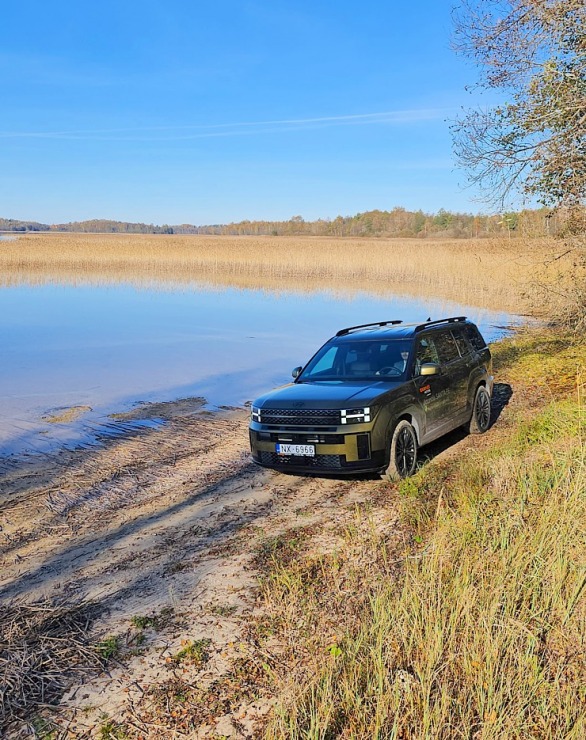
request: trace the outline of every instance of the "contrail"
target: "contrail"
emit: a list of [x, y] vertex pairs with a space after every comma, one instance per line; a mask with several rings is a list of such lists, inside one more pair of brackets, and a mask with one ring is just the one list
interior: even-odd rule
[[[411, 109], [371, 113], [288, 119], [174, 126], [140, 127], [58, 131], [11, 131], [0, 132], [0, 138], [38, 138], [84, 140], [119, 140], [168, 141], [246, 135], [261, 133], [275, 133], [310, 128], [345, 125], [389, 124], [410, 123], [441, 119], [454, 112], [450, 109]], [[161, 135], [153, 136], [141, 136], [148, 133]]]

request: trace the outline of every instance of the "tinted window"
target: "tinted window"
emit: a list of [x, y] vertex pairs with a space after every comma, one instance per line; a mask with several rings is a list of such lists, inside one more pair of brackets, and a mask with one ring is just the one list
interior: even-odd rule
[[480, 333], [476, 326], [469, 324], [464, 327], [464, 330], [468, 339], [473, 347], [477, 350], [481, 350], [486, 347], [486, 343]]
[[470, 351], [470, 347], [467, 342], [461, 330], [453, 330], [452, 333], [453, 335], [461, 355], [466, 356]]
[[429, 336], [418, 339], [416, 354], [415, 374], [418, 375], [420, 374], [421, 365], [424, 363], [434, 363], [439, 364], [439, 356], [433, 339]]
[[448, 363], [460, 357], [457, 345], [450, 331], [445, 331], [434, 336], [436, 346], [441, 363]]

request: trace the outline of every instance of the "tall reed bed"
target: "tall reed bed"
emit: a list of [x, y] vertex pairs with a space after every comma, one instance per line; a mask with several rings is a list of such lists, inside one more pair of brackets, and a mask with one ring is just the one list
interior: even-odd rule
[[201, 281], [215, 284], [270, 289], [315, 290], [325, 288], [348, 292], [365, 291], [384, 293], [394, 292], [416, 294], [426, 293], [471, 304], [521, 312], [532, 306], [525, 289], [535, 272], [535, 265], [550, 253], [551, 245], [542, 239], [527, 242], [488, 240], [348, 239], [300, 237], [227, 237], [148, 235], [28, 234], [16, 240], [0, 244], [0, 279], [3, 285], [46, 282], [103, 282], [122, 281], [142, 284], [155, 282], [185, 284]]

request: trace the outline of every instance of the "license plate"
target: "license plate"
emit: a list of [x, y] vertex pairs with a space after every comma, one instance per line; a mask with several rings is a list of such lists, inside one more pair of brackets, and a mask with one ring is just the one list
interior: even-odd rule
[[276, 444], [276, 453], [280, 455], [305, 456], [315, 456], [315, 445], [289, 444]]

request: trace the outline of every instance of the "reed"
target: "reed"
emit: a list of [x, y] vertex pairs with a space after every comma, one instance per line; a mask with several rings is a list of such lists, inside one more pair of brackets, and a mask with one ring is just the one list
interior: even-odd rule
[[28, 233], [17, 240], [0, 243], [0, 284], [5, 286], [22, 284], [63, 283], [86, 284], [122, 282], [138, 285], [193, 285], [199, 283], [255, 289], [309, 291], [326, 289], [346, 293], [365, 291], [381, 294], [398, 293], [416, 295], [426, 294], [479, 306], [522, 313], [538, 309], [528, 288], [539, 264], [543, 264], [552, 253], [552, 243], [547, 240], [464, 240], [366, 239], [306, 237], [226, 237], [158, 235], [46, 234]]

